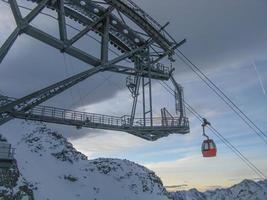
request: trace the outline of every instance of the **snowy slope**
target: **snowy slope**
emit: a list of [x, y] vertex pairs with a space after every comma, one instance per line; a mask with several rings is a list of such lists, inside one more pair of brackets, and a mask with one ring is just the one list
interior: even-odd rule
[[61, 199], [68, 200], [74, 200], [78, 199], [85, 200], [145, 200], [149, 199], [158, 200], [167, 200], [169, 195], [164, 188], [160, 179], [151, 171], [142, 166], [126, 160], [112, 159], [105, 159], [87, 160], [86, 156], [76, 151], [71, 144], [66, 141], [61, 135], [48, 129], [45, 125], [34, 125], [30, 123], [25, 123], [21, 126], [21, 122], [16, 120], [9, 123], [1, 127], [0, 134], [7, 138], [10, 143], [16, 148], [16, 153], [15, 157], [17, 161], [18, 168], [23, 179], [27, 180], [33, 191], [34, 199], [41, 200], [57, 200]]
[[4, 170], [0, 170], [0, 200], [12, 200], [23, 199], [32, 200], [33, 198], [33, 186], [27, 182], [24, 178], [20, 173], [17, 167], [17, 165], [15, 161], [13, 165], [13, 166], [8, 169]]
[[86, 200], [166, 200], [170, 199], [177, 200], [267, 200], [267, 180], [256, 182], [250, 180], [246, 180], [229, 188], [223, 189], [218, 189], [202, 193], [195, 189], [168, 193], [155, 173], [142, 166], [127, 160], [111, 159], [100, 158], [93, 160], [88, 160], [86, 156], [76, 151], [70, 143], [61, 135], [49, 129], [44, 124], [22, 123], [16, 120], [0, 127], [0, 132], [16, 149], [16, 161], [11, 169], [3, 173], [0, 172], [0, 200], [33, 200], [32, 196], [37, 200], [75, 200], [77, 199]]
[[223, 189], [218, 189], [211, 191], [209, 191], [202, 193], [194, 189], [187, 191], [180, 191], [173, 193], [174, 200], [267, 200], [267, 180], [263, 181], [255, 182], [251, 180], [244, 180], [244, 181], [229, 188]]

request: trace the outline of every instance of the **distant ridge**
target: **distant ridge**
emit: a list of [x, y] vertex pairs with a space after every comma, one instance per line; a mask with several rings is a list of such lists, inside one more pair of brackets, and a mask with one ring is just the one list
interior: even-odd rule
[[267, 200], [267, 180], [261, 181], [256, 182], [251, 180], [245, 180], [241, 182], [240, 183], [228, 188], [224, 189], [220, 189], [212, 190], [204, 192], [200, 192], [196, 189], [191, 189], [187, 191], [183, 191], [171, 192], [173, 199], [174, 200]]

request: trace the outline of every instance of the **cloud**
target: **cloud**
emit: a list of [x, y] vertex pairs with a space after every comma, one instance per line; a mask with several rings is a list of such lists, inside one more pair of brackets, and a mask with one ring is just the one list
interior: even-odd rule
[[[106, 131], [102, 131], [98, 133], [91, 133], [84, 136], [80, 138], [72, 139], [69, 140], [72, 142], [75, 147], [76, 148], [82, 152], [90, 158], [103, 157], [116, 157], [117, 154], [122, 152], [127, 152], [128, 151], [133, 148], [137, 148], [140, 146], [145, 145], [146, 141], [140, 139], [134, 136], [132, 136], [128, 134], [120, 132]], [[121, 157], [125, 158], [128, 157], [126, 153], [124, 154], [122, 153]]]
[[1, 1], [0, 2], [0, 11], [1, 15], [0, 20], [0, 44], [2, 45], [5, 40], [13, 30], [16, 26], [15, 25], [15, 21], [12, 14], [10, 7], [5, 3]]
[[[219, 155], [218, 157], [209, 159], [204, 158], [200, 155], [193, 155], [182, 158], [176, 160], [160, 162], [145, 163], [144, 165], [149, 168], [155, 171], [162, 178], [165, 185], [176, 185], [185, 184], [184, 180], [187, 180], [186, 184], [188, 184], [190, 188], [195, 187], [201, 190], [205, 190], [211, 188], [212, 185], [229, 186], [233, 184], [233, 180], [229, 181], [227, 177], [231, 177], [236, 179], [236, 183], [245, 178], [253, 178], [257, 177], [241, 162], [236, 162], [236, 158], [227, 153], [223, 155]], [[262, 168], [266, 163], [266, 162], [260, 165]], [[216, 179], [213, 178], [216, 177]]]

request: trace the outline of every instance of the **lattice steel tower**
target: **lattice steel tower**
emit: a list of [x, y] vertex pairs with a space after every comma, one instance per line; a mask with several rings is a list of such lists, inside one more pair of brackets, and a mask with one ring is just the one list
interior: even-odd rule
[[[162, 26], [133, 2], [129, 0], [102, 0], [96, 1], [86, 0], [82, 1], [78, 0], [30, 0], [37, 5], [25, 16], [22, 16], [19, 5], [16, 0], [9, 0], [8, 2], [12, 10], [17, 26], [2, 46], [0, 50], [0, 64], [10, 48], [20, 34], [26, 34], [30, 36], [86, 63], [93, 67], [83, 72], [79, 73], [59, 82], [20, 98], [16, 99], [4, 96], [0, 96], [0, 126], [13, 118], [25, 119], [45, 122], [100, 129], [123, 131], [148, 140], [154, 140], [175, 133], [184, 134], [189, 132], [189, 125], [188, 120], [185, 115], [183, 97], [183, 89], [175, 80], [172, 75], [174, 69], [171, 67], [167, 67], [159, 62], [166, 57], [173, 63], [172, 56], [175, 50], [185, 42], [185, 40], [177, 43], [165, 29], [168, 23]], [[40, 105], [40, 104], [97, 73], [105, 71], [108, 71], [127, 75], [126, 80], [126, 84], [132, 96], [133, 100], [132, 109], [129, 115], [125, 115], [121, 117], [81, 112]], [[175, 89], [176, 116], [171, 115], [165, 108], [161, 109], [161, 117], [153, 117], [152, 113], [152, 79], [164, 81], [171, 79]], [[56, 19], [58, 23], [59, 37], [56, 37], [36, 27], [31, 23], [37, 16], [42, 14], [43, 8], [57, 14]], [[91, 31], [100, 34], [101, 38], [100, 46], [101, 52], [98, 58], [76, 46], [75, 43]], [[73, 22], [82, 24], [83, 28], [75, 35], [71, 37], [67, 34], [68, 25], [66, 22], [66, 16], [74, 21]], [[139, 95], [143, 103], [142, 108], [143, 115], [142, 118], [136, 118], [136, 109]], [[116, 58], [110, 59], [109, 56], [111, 44], [119, 50], [120, 54]], [[129, 65], [121, 64], [125, 60], [131, 61]]]

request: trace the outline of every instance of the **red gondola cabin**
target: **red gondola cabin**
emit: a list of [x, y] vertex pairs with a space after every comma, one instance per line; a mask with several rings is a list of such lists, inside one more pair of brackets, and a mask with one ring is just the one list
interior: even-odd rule
[[202, 153], [203, 157], [215, 157], [217, 153], [217, 152], [216, 146], [213, 140], [209, 139], [205, 140], [204, 140], [202, 144]]

